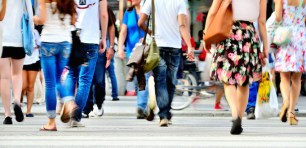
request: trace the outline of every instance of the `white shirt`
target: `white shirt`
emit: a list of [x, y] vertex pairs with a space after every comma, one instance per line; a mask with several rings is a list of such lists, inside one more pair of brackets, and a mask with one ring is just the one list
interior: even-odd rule
[[100, 26], [99, 17], [99, 0], [75, 0], [75, 2], [77, 6], [77, 12], [78, 16], [76, 24], [76, 28], [80, 28], [81, 30], [80, 38], [82, 43], [97, 44], [99, 44], [100, 36]]
[[[54, 15], [51, 9], [50, 3], [46, 3], [46, 13], [47, 11], [46, 21], [43, 27], [43, 29], [41, 35], [41, 41], [44, 42], [50, 42], [57, 43], [66, 41], [68, 42], [72, 42], [71, 30], [71, 26], [70, 24], [71, 20], [71, 16], [69, 15], [65, 15], [64, 21], [60, 20], [59, 14], [58, 10]], [[56, 3], [52, 3], [53, 7], [57, 8], [56, 7]]]
[[[178, 15], [182, 14], [187, 15], [186, 8], [186, 4], [184, 0], [155, 0], [155, 38], [158, 46], [160, 47], [164, 47], [181, 48], [181, 37], [179, 27], [178, 19]], [[151, 4], [151, 0], [147, 0], [143, 7], [142, 6], [141, 13], [148, 15], [150, 15], [152, 7]]]
[[[10, 47], [23, 47], [22, 41], [21, 26], [21, 20], [23, 12], [23, 0], [7, 0], [6, 14], [5, 15], [3, 22], [3, 46]], [[27, 7], [29, 11], [28, 12], [30, 17], [32, 28], [33, 31], [34, 29], [33, 14], [30, 0], [26, 0]]]
[[260, 0], [232, 0], [233, 16], [234, 20], [241, 20], [254, 22], [258, 19], [260, 11]]
[[34, 42], [35, 40], [34, 45], [35, 43], [34, 48], [32, 55], [30, 56], [29, 56], [26, 54], [24, 61], [24, 65], [28, 65], [36, 63], [38, 60], [39, 62], [39, 46], [41, 45], [40, 36], [37, 30], [34, 30]]

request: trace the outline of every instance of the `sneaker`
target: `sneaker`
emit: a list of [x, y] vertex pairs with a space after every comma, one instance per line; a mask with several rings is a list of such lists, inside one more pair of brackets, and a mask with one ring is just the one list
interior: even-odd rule
[[296, 106], [294, 111], [296, 112], [299, 112], [298, 106], [297, 108]]
[[255, 114], [254, 113], [255, 109], [253, 106], [251, 109], [250, 107], [247, 113], [247, 119], [250, 120], [254, 120], [255, 118]]
[[125, 95], [126, 96], [136, 96], [137, 95], [136, 91], [127, 91]]
[[5, 118], [3, 122], [3, 124], [8, 125], [12, 125], [13, 123], [12, 122], [12, 118], [8, 116], [8, 117]]
[[89, 115], [84, 113], [82, 113], [82, 118], [89, 118]]
[[83, 123], [76, 121], [72, 119], [70, 125], [72, 127], [85, 127], [85, 125]]
[[221, 103], [222, 102], [217, 102], [214, 107], [215, 110], [228, 110], [224, 107], [223, 106]]
[[112, 101], [119, 101], [121, 99], [117, 98], [113, 98]]
[[164, 118], [165, 119], [161, 119], [159, 125], [161, 127], [168, 127], [169, 121], [168, 119]]
[[98, 116], [103, 116], [104, 112], [103, 106], [101, 106], [101, 110], [100, 108], [99, 110], [96, 104], [93, 106], [93, 112]]
[[208, 92], [204, 90], [200, 91], [201, 96], [206, 97], [214, 97], [214, 94]]
[[92, 111], [88, 114], [89, 116], [90, 117], [99, 117]]
[[14, 111], [17, 123], [18, 122], [22, 122], [24, 119], [24, 115], [20, 106], [16, 104], [14, 106]]
[[146, 119], [147, 117], [147, 116], [144, 111], [140, 108], [137, 108], [137, 119]]

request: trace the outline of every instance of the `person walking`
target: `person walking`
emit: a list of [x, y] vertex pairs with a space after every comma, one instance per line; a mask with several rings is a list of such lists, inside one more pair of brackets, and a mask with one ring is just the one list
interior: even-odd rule
[[[141, 6], [141, 0], [132, 0], [132, 6], [126, 11], [125, 11], [119, 37], [118, 50], [118, 55], [120, 59], [128, 61], [132, 52], [136, 45], [136, 44], [141, 42], [144, 38], [145, 33], [138, 27], [137, 23], [138, 23]], [[142, 119], [146, 118], [147, 114], [146, 111], [148, 99], [148, 90], [147, 86], [144, 91], [138, 91], [139, 87], [135, 76], [134, 78], [134, 82], [137, 92], [137, 119]], [[149, 84], [147, 83], [148, 81], [149, 73], [147, 73], [145, 77], [146, 77], [146, 84]], [[123, 49], [124, 47], [124, 43], [125, 45], [125, 49]]]
[[280, 72], [281, 80], [280, 87], [283, 100], [283, 103], [280, 114], [279, 113], [282, 122], [286, 122], [288, 116], [289, 124], [292, 125], [297, 125], [298, 123], [294, 110], [296, 105], [298, 101], [301, 88], [301, 78], [302, 74], [305, 70], [305, 62], [306, 54], [305, 56], [306, 46], [306, 30], [305, 25], [306, 19], [306, 8], [305, 6], [306, 0], [277, 0], [275, 4], [275, 13], [277, 22], [282, 22], [281, 26], [286, 27], [291, 29], [291, 33], [290, 44], [282, 45], [278, 48], [276, 53], [275, 70], [276, 71]]
[[[266, 16], [266, 0], [214, 0], [208, 14], [204, 32], [204, 36], [208, 29], [209, 25], [212, 21], [212, 19], [216, 14], [221, 3], [231, 3], [233, 10], [233, 19], [234, 23], [232, 27], [231, 33], [229, 38], [217, 44], [217, 48], [213, 53], [213, 61], [211, 67], [211, 79], [223, 82], [224, 84], [225, 94], [231, 109], [233, 124], [230, 133], [235, 135], [241, 134], [243, 130], [241, 124], [243, 115], [246, 109], [249, 93], [249, 86], [253, 81], [257, 81], [261, 79], [262, 68], [262, 64], [265, 64], [263, 58], [268, 56], [268, 52], [267, 35], [265, 26]], [[263, 54], [260, 50], [259, 40], [253, 24], [253, 22], [258, 20], [260, 36], [263, 43]], [[209, 51], [211, 45], [205, 44], [205, 49]]]
[[[84, 118], [88, 118], [90, 113], [91, 116], [92, 114], [89, 112], [93, 111], [94, 115], [96, 116], [101, 117], [104, 113], [103, 104], [105, 100], [106, 91], [105, 82], [105, 75], [106, 71], [111, 65], [114, 70], [114, 65], [112, 65], [111, 60], [112, 58], [113, 60], [114, 51], [115, 29], [115, 21], [116, 19], [114, 14], [110, 6], [107, 7], [108, 11], [108, 19], [109, 17], [108, 26], [107, 48], [107, 51], [103, 53], [99, 53], [95, 70], [88, 98], [87, 103], [83, 111], [82, 117]], [[117, 83], [114, 71], [110, 72], [112, 73], [109, 73], [110, 77], [114, 79], [115, 79], [115, 83]], [[112, 87], [114, 87], [117, 89], [116, 85], [113, 85], [113, 79], [112, 82]]]
[[34, 50], [31, 56], [26, 55], [24, 62], [23, 71], [23, 81], [21, 99], [21, 104], [23, 99], [24, 94], [26, 94], [27, 102], [27, 106], [26, 117], [34, 117], [34, 116], [31, 111], [34, 99], [34, 87], [37, 75], [41, 68], [39, 56], [40, 42], [40, 36], [37, 30], [34, 30], [34, 34], [35, 44]]
[[[76, 50], [82, 50], [86, 55], [86, 61], [80, 65], [69, 65], [67, 69], [69, 70], [66, 79], [65, 84], [68, 94], [69, 98], [63, 99], [64, 103], [63, 112], [65, 112], [67, 107], [69, 108], [68, 102], [75, 97], [75, 101], [78, 107], [74, 110], [71, 118], [70, 127], [84, 127], [85, 125], [81, 123], [82, 114], [83, 110], [86, 105], [96, 66], [98, 55], [104, 53], [106, 48], [106, 37], [108, 20], [107, 5], [107, 0], [95, 0], [85, 1], [74, 0], [77, 8], [77, 19], [75, 27], [79, 30], [79, 33], [81, 48]], [[101, 104], [101, 106], [97, 106], [99, 114], [103, 109]], [[103, 36], [100, 40], [100, 33]], [[77, 85], [76, 94], [75, 92], [76, 84]], [[101, 93], [99, 89], [99, 91], [95, 93]], [[105, 66], [103, 65], [97, 65], [98, 66]], [[99, 32], [101, 27], [101, 33]], [[65, 121], [68, 122], [69, 120]], [[102, 75], [99, 76], [102, 77]]]
[[[155, 10], [155, 36], [156, 42], [160, 52], [161, 59], [158, 66], [153, 70], [155, 83], [155, 88], [157, 104], [159, 108], [159, 112], [158, 114], [160, 119], [159, 126], [163, 127], [167, 127], [172, 117], [171, 111], [171, 105], [173, 98], [177, 81], [177, 74], [181, 53], [181, 48], [182, 36], [185, 41], [188, 47], [186, 56], [188, 60], [194, 60], [194, 55], [193, 51], [194, 49], [190, 41], [190, 35], [186, 19], [187, 15], [186, 8], [186, 4], [184, 0], [168, 0], [166, 1], [154, 1]], [[141, 10], [141, 15], [138, 24], [141, 28], [143, 30], [151, 34], [151, 30], [148, 30], [145, 23], [151, 13], [152, 9], [152, 0], [147, 0]]]
[[[73, 0], [39, 0], [39, 16], [37, 15], [34, 16], [34, 20], [35, 24], [44, 25], [41, 35], [41, 65], [44, 73], [46, 92], [45, 94], [46, 98], [46, 106], [48, 119], [48, 123], [44, 125], [39, 129], [42, 131], [57, 131], [56, 122], [56, 89], [61, 98], [66, 95], [66, 90], [61, 83], [61, 75], [65, 66], [67, 65], [69, 58], [71, 50], [71, 45], [72, 39], [70, 29], [71, 31], [71, 25], [74, 25], [75, 21], [76, 14], [75, 5]], [[76, 105], [72, 103], [70, 110], [76, 107]]]
[[[22, 36], [21, 23], [23, 12], [23, 7], [32, 8], [30, 0], [22, 0], [24, 1], [16, 0], [10, 0], [5, 3], [8, 8], [15, 8], [13, 9], [6, 9], [6, 14], [2, 23], [3, 27], [3, 50], [2, 55], [0, 61], [0, 66], [1, 88], [1, 95], [5, 112], [5, 119], [3, 124], [12, 124], [10, 105], [11, 96], [10, 95], [10, 85], [12, 81], [12, 86], [14, 101], [14, 112], [16, 117], [16, 121], [21, 123], [24, 119], [24, 116], [20, 106], [20, 102], [22, 86], [22, 69], [24, 61], [25, 55], [25, 50], [23, 47]], [[26, 9], [29, 16], [32, 21], [33, 14], [32, 9]], [[34, 30], [34, 23], [30, 20], [31, 29]]]

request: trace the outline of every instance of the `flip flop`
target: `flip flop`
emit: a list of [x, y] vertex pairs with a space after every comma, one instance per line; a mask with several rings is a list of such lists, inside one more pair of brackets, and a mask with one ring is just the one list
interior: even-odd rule
[[48, 129], [43, 126], [40, 128], [40, 131], [57, 131], [57, 129], [55, 128], [52, 129]]

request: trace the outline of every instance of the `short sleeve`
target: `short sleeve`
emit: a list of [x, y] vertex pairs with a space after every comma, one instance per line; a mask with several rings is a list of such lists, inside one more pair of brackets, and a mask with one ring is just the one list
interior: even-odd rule
[[187, 15], [187, 6], [184, 0], [180, 0], [179, 3], [180, 1], [179, 6], [179, 10], [178, 15], [183, 14]]
[[146, 1], [141, 9], [141, 13], [143, 13], [149, 16], [151, 12], [152, 7], [151, 4], [152, 1], [150, 0], [146, 0]]
[[127, 25], [128, 21], [128, 11], [125, 11], [123, 18], [123, 19], [122, 23], [126, 25]]

